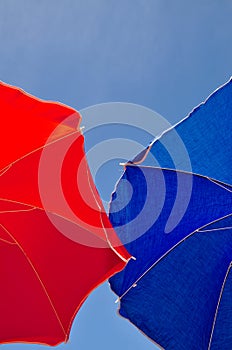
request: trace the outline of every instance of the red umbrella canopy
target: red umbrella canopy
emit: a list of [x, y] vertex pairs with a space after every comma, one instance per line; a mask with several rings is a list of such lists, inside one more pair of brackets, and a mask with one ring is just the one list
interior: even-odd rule
[[109, 222], [94, 184], [86, 161], [83, 144], [84, 140], [80, 130], [80, 115], [73, 109], [58, 103], [42, 101], [14, 87], [0, 83], [0, 100], [1, 132], [0, 143], [1, 150], [0, 165], [0, 276], [1, 280], [0, 299], [0, 342], [29, 342], [55, 345], [68, 339], [72, 322], [81, 305], [92, 290], [115, 273], [123, 269], [130, 256], [122, 246]]

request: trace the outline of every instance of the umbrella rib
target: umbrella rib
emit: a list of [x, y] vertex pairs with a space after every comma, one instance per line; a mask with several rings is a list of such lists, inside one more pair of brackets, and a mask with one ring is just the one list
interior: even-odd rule
[[16, 239], [13, 234], [11, 234], [7, 228], [1, 224], [1, 225], [4, 229], [15, 242], [15, 243], [21, 251], [28, 263], [31, 267], [44, 292], [55, 315], [65, 337], [65, 341], [67, 339], [68, 335], [65, 330], [61, 320], [56, 309], [48, 292], [45, 285], [44, 284], [41, 279], [38, 272], [33, 264], [31, 260], [26, 253], [22, 247]]
[[141, 276], [137, 278], [135, 282], [117, 299], [116, 302], [120, 301], [132, 288], [136, 287], [137, 283], [155, 266], [170, 253], [177, 247], [187, 239], [189, 238], [196, 233], [201, 232], [203, 232], [200, 230], [214, 223], [218, 222], [231, 216], [232, 216], [232, 213], [231, 213], [217, 219], [210, 222], [198, 228], [189, 234], [177, 243], [166, 252], [157, 260], [144, 272], [143, 272]]
[[43, 146], [38, 147], [30, 152], [29, 152], [17, 159], [12, 162], [6, 166], [1, 169], [0, 170], [0, 176], [4, 175], [14, 164], [27, 157], [35, 153], [40, 150], [64, 139], [74, 135], [80, 133], [80, 131], [79, 129], [52, 141], [48, 142], [47, 143], [42, 145]]
[[218, 302], [217, 305], [213, 322], [211, 331], [209, 343], [208, 348], [208, 350], [210, 350], [213, 338], [213, 335], [215, 328], [217, 318], [220, 305], [221, 299], [222, 301], [222, 297], [224, 290], [225, 286], [230, 270], [232, 266], [232, 262], [230, 262], [229, 266], [225, 275], [225, 277], [222, 286], [219, 296]]

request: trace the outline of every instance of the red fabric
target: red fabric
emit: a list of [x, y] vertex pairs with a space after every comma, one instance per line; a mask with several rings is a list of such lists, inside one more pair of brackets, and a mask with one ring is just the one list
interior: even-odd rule
[[80, 116], [75, 110], [61, 104], [42, 101], [6, 84], [0, 83], [0, 105], [1, 127], [0, 145], [1, 149], [0, 170], [0, 276], [1, 280], [0, 297], [0, 343], [21, 341], [54, 345], [68, 340], [71, 324], [76, 313], [90, 292], [98, 285], [123, 268], [130, 256], [120, 243], [107, 218], [90, 174], [84, 153], [83, 138], [79, 130]]

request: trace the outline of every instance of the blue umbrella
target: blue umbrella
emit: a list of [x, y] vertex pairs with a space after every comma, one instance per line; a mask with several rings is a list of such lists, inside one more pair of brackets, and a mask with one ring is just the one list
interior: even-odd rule
[[126, 318], [139, 328], [142, 332], [162, 348], [180, 350], [232, 349], [232, 274], [231, 270], [232, 254], [232, 155], [231, 132], [232, 108], [232, 79], [215, 91], [207, 100], [192, 111], [187, 117], [153, 141], [148, 148], [133, 160], [125, 165], [125, 171], [113, 194], [110, 209], [110, 219], [119, 236], [128, 250], [136, 259], [130, 261], [124, 270], [110, 279], [111, 288], [118, 295], [120, 302], [120, 315]]

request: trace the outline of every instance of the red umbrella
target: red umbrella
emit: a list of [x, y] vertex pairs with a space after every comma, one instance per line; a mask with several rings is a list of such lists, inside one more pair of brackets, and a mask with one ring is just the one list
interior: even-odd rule
[[59, 103], [47, 102], [35, 98], [16, 88], [0, 83], [1, 136], [0, 141], [1, 152], [0, 167], [0, 275], [1, 279], [0, 300], [0, 342], [33, 342], [52, 345], [68, 340], [71, 324], [78, 310], [88, 295], [94, 288], [124, 267], [130, 256], [117, 238], [111, 227], [103, 208], [89, 171], [84, 152], [83, 139], [79, 126], [81, 117], [76, 111]]

